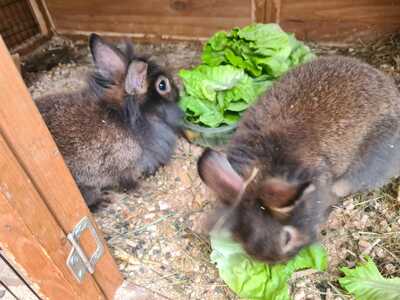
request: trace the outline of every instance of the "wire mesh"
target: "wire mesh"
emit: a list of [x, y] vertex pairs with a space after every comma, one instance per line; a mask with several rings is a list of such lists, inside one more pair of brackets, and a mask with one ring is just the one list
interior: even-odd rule
[[9, 49], [15, 48], [23, 43], [27, 40], [31, 38], [40, 33], [39, 25], [33, 15], [31, 10], [30, 5], [27, 0], [0, 0], [0, 33]]

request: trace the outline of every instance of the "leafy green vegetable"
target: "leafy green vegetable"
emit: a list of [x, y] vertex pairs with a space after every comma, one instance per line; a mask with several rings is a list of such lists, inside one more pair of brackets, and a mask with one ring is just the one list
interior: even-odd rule
[[238, 69], [231, 66], [221, 66], [214, 68], [210, 68], [204, 65], [201, 65], [190, 71], [186, 70], [182, 70], [178, 73], [185, 85], [186, 92], [192, 96], [196, 97], [200, 97], [210, 101], [216, 101], [216, 92], [231, 89], [237, 85], [242, 80], [247, 77], [243, 70]]
[[260, 80], [253, 79], [243, 71], [232, 66], [226, 65], [211, 67], [204, 65], [200, 65], [190, 71], [186, 70], [180, 70], [179, 75], [182, 79], [185, 86], [185, 92], [181, 95], [180, 106], [186, 113], [186, 118], [194, 123], [201, 123], [210, 127], [218, 127], [221, 123], [231, 124], [234, 119], [231, 114], [225, 114], [225, 112], [235, 112], [237, 116], [241, 112], [247, 109], [250, 104], [254, 101], [260, 93], [264, 91], [271, 83], [263, 78]]
[[214, 34], [204, 46], [202, 56], [202, 64], [191, 70], [180, 70], [179, 75], [183, 81], [185, 89], [181, 96], [180, 105], [186, 114], [186, 119], [191, 122], [210, 127], [217, 127], [223, 124], [232, 124], [236, 122], [244, 111], [277, 79], [291, 68], [307, 61], [314, 57], [309, 48], [295, 39], [293, 35], [285, 33], [277, 24], [252, 24], [241, 29], [236, 27], [229, 32], [220, 31]]
[[287, 282], [295, 271], [308, 268], [314, 268], [323, 272], [327, 267], [327, 255], [325, 250], [319, 245], [313, 245], [303, 250], [294, 258], [285, 264], [278, 264], [271, 266], [253, 259], [246, 254], [241, 245], [231, 239], [228, 233], [225, 232], [211, 233], [211, 245], [213, 250], [211, 254], [211, 261], [216, 263], [220, 276], [234, 292], [243, 298], [250, 299], [270, 300], [268, 299], [284, 300], [289, 299], [289, 294]]
[[367, 257], [365, 263], [359, 264], [356, 268], [352, 269], [345, 267], [341, 268], [341, 271], [346, 275], [339, 279], [340, 286], [355, 296], [357, 300], [378, 300], [382, 299], [389, 300], [395, 300], [400, 299], [400, 278], [387, 279], [382, 276], [371, 258]]
[[235, 28], [230, 33], [222, 32], [216, 33], [207, 43], [204, 47], [202, 58], [203, 63], [212, 66], [217, 66], [223, 64], [229, 64], [244, 70], [253, 77], [257, 77], [263, 74], [271, 75], [274, 79], [278, 78], [292, 67], [309, 60], [314, 57], [309, 48], [302, 43], [296, 40], [292, 34], [285, 33], [278, 24], [252, 24], [241, 29]]

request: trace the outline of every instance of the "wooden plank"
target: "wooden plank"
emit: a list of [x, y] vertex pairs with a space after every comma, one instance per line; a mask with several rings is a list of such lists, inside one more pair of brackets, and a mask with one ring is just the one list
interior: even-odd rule
[[269, 1], [267, 0], [253, 0], [251, 1], [252, 5], [252, 18], [253, 22], [261, 23], [265, 23], [266, 3]]
[[45, 18], [46, 24], [50, 31], [53, 32], [55, 31], [55, 27], [54, 22], [51, 16], [46, 3], [46, 0], [38, 0], [38, 5], [43, 16], [45, 16]]
[[[103, 37], [106, 41], [111, 42], [115, 42], [119, 43], [123, 39], [127, 38], [136, 41], [140, 40], [140, 42], [147, 43], [161, 43], [167, 41], [172, 43], [182, 41], [192, 41], [198, 43], [206, 41], [208, 37], [179, 36], [175, 35], [161, 35], [149, 34], [129, 33], [125, 33], [107, 32], [97, 31], [97, 33]], [[92, 32], [88, 31], [82, 31], [58, 30], [57, 34], [74, 41], [78, 41], [87, 40]]]
[[32, 10], [34, 16], [39, 25], [40, 31], [42, 35], [47, 35], [49, 32], [45, 19], [36, 0], [29, 0], [29, 3]]
[[32, 281], [39, 284], [33, 286], [36, 292], [44, 299], [78, 299], [71, 286], [63, 276], [48, 255], [45, 249], [40, 244], [30, 231], [19, 214], [13, 208], [8, 201], [8, 197], [4, 193], [0, 193], [0, 245], [7, 255], [7, 257], [12, 258], [19, 266], [19, 270], [23, 271]]
[[312, 41], [319, 41], [348, 43], [360, 39], [367, 40], [371, 40], [383, 34], [395, 32], [400, 29], [400, 1], [396, 0], [301, 0], [292, 1], [291, 0], [281, 0], [281, 11], [280, 18], [281, 26], [286, 30], [294, 33], [301, 39]]
[[[7, 262], [2, 254], [2, 251], [0, 250], [0, 265], [0, 283], [12, 292], [17, 298], [27, 300], [40, 300], [29, 288], [23, 280], [21, 280], [19, 276], [14, 269], [11, 268], [8, 262]], [[0, 295], [2, 289], [0, 285]], [[0, 296], [1, 300], [5, 299]]]
[[21, 73], [21, 61], [20, 56], [17, 52], [16, 54], [13, 54], [12, 56], [13, 62], [14, 60], [15, 66], [16, 66], [18, 71]]
[[[41, 284], [32, 286], [38, 294], [44, 299], [79, 299], [77, 295], [63, 277], [48, 256], [46, 252], [32, 235], [20, 217], [7, 202], [7, 200], [3, 194], [0, 194], [0, 244], [6, 251], [8, 257], [12, 257], [18, 262], [20, 269], [28, 274], [32, 281]], [[14, 238], [18, 235], [18, 239]]]
[[[33, 184], [64, 233], [69, 233], [84, 216], [88, 216], [95, 225], [95, 223], [68, 169], [34, 103], [23, 81], [5, 47], [4, 43], [0, 38], [0, 70], [8, 70], [0, 72], [0, 102], [8, 104], [0, 107], [0, 131], [13, 153]], [[105, 247], [105, 253], [96, 266], [94, 277], [108, 299], [112, 299], [116, 289], [122, 284], [122, 277], [107, 247]], [[84, 249], [94, 249], [94, 240], [89, 236], [84, 235], [81, 239], [81, 243]], [[26, 207], [22, 213], [30, 215]]]
[[280, 22], [281, 6], [281, 0], [266, 0], [265, 11], [265, 22], [268, 23], [278, 23]]
[[[24, 224], [31, 233], [32, 237], [45, 254], [50, 260], [59, 275], [64, 280], [63, 289], [72, 290], [68, 293], [71, 300], [79, 294], [80, 299], [104, 299], [103, 294], [91, 276], [87, 276], [81, 285], [77, 282], [66, 265], [66, 261], [70, 251], [71, 247], [67, 241], [64, 232], [60, 228], [36, 190], [33, 184], [9, 149], [4, 139], [0, 135], [0, 193], [3, 199], [19, 218], [23, 220]], [[21, 265], [20, 256], [26, 255], [27, 247], [14, 247], [12, 253]], [[32, 280], [37, 273], [40, 265], [34, 264], [31, 269], [30, 265], [24, 268]], [[55, 283], [53, 281], [40, 279], [39, 284], [42, 290], [48, 286], [52, 287]], [[0, 239], [3, 244], [10, 245], [9, 238], [21, 240], [19, 236], [10, 233], [8, 239], [4, 236]], [[30, 261], [35, 261], [36, 257], [29, 255]], [[7, 223], [3, 225], [13, 226], [13, 223]], [[29, 246], [32, 241], [28, 241], [26, 246]]]
[[243, 26], [252, 22], [251, 1], [235, 0], [219, 0], [207, 1], [185, 0], [134, 0], [130, 1], [120, 0], [111, 1], [105, 0], [89, 0], [85, 1], [75, 0], [68, 1], [56, 0], [47, 0], [46, 4], [54, 21], [57, 32], [69, 33], [74, 32], [107, 32], [151, 35], [171, 37], [172, 36], [204, 38], [208, 37], [219, 30], [230, 29], [236, 26]]

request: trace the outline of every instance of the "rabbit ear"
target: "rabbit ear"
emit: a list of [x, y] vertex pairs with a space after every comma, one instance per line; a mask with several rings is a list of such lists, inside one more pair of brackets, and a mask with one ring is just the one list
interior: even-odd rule
[[94, 62], [97, 69], [105, 78], [115, 81], [119, 81], [125, 73], [127, 65], [127, 61], [126, 59], [119, 49], [105, 42], [99, 35], [95, 34], [91, 34], [89, 41], [89, 43]]
[[207, 148], [201, 156], [198, 162], [198, 171], [200, 176], [204, 183], [216, 193], [220, 200], [228, 204], [233, 204], [244, 187], [244, 179], [233, 169], [225, 155], [209, 148]]
[[258, 194], [264, 205], [266, 207], [270, 208], [274, 210], [283, 210], [288, 213], [293, 207], [297, 199], [299, 199], [304, 192], [310, 192], [315, 189], [314, 185], [307, 183], [295, 183], [287, 181], [281, 178], [270, 178], [265, 180], [261, 186]]
[[148, 64], [142, 61], [132, 61], [129, 66], [127, 75], [125, 81], [125, 90], [128, 94], [135, 95], [142, 95], [146, 93], [148, 89], [147, 72], [148, 68]]

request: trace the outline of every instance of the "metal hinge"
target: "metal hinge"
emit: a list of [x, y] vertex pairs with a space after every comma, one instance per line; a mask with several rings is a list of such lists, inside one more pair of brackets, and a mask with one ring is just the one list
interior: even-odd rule
[[[72, 245], [72, 249], [67, 259], [67, 265], [78, 281], [82, 282], [87, 272], [93, 274], [95, 270], [95, 266], [104, 253], [104, 247], [102, 242], [97, 233], [95, 228], [88, 217], [86, 215], [75, 227], [72, 232], [67, 235], [67, 239], [69, 240]], [[92, 256], [91, 256], [89, 260], [84, 251], [80, 245], [79, 239], [83, 232], [88, 229], [90, 231], [96, 243], [96, 249]]]

